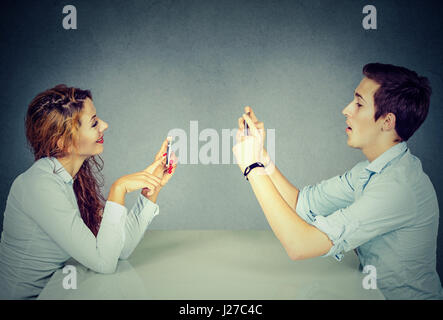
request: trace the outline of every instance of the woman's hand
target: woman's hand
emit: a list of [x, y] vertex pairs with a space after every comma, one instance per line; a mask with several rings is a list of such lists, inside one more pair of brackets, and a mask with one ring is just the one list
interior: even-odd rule
[[[160, 149], [155, 156], [155, 161], [149, 166], [145, 170], [146, 172], [154, 175], [160, 179], [160, 187], [156, 189], [155, 193], [158, 193], [159, 190], [168, 183], [169, 180], [175, 172], [177, 165], [178, 159], [173, 151], [171, 152], [171, 156], [169, 168], [166, 164], [166, 156], [168, 140], [166, 138]], [[149, 194], [149, 188], [142, 189], [142, 194], [147, 198]]]
[[116, 180], [111, 187], [108, 197], [107, 201], [112, 201], [124, 206], [125, 202], [125, 194], [140, 189], [146, 190], [146, 196], [154, 194], [157, 189], [161, 188], [161, 179], [154, 175], [150, 173], [144, 171], [140, 171], [135, 173], [123, 176]]
[[[147, 170], [142, 170], [142, 171], [120, 177], [116, 182], [120, 188], [124, 190], [125, 194], [141, 189], [148, 189], [147, 195], [152, 195], [155, 191], [157, 189], [161, 188], [161, 179], [153, 174], [146, 171]], [[159, 160], [153, 163], [160, 166], [161, 160]]]

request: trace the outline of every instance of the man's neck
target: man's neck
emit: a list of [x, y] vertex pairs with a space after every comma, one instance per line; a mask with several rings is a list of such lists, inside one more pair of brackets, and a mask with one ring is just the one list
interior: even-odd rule
[[368, 160], [370, 162], [371, 162], [395, 145], [399, 143], [399, 141], [388, 141], [384, 143], [375, 144], [366, 148], [362, 149], [362, 151]]

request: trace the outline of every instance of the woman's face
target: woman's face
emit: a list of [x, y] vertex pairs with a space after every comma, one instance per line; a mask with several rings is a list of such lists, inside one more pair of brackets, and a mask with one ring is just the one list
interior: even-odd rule
[[99, 154], [103, 152], [103, 145], [104, 141], [103, 139], [104, 131], [108, 128], [108, 124], [104, 121], [98, 118], [95, 107], [91, 99], [87, 98], [84, 102], [84, 106], [80, 118], [80, 122], [81, 124], [79, 130], [78, 142], [77, 146], [78, 146], [77, 150], [73, 149], [73, 151], [76, 155], [87, 158], [87, 157]]

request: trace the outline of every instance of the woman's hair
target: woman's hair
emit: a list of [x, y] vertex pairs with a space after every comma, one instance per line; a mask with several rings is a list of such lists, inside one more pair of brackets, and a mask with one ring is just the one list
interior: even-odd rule
[[[35, 161], [45, 157], [63, 157], [68, 155], [67, 150], [70, 145], [77, 149], [78, 133], [80, 125], [80, 116], [84, 106], [84, 101], [88, 98], [93, 99], [90, 90], [84, 90], [60, 84], [37, 95], [30, 103], [27, 111], [25, 123], [26, 137], [34, 155]], [[100, 173], [103, 167], [103, 161], [100, 156], [92, 156], [85, 160], [75, 177], [73, 186], [81, 216], [84, 222], [96, 237], [99, 230], [104, 202], [100, 189], [103, 185], [103, 177]], [[60, 139], [60, 146], [57, 144]]]
[[395, 129], [400, 138], [406, 142], [422, 124], [426, 118], [428, 113], [432, 91], [429, 81], [426, 77], [419, 76], [416, 72], [403, 67], [387, 64], [375, 63], [371, 63], [363, 66], [363, 74], [368, 78], [377, 82], [380, 86], [374, 95], [375, 115], [375, 121], [381, 116], [392, 113], [396, 116], [396, 124]]

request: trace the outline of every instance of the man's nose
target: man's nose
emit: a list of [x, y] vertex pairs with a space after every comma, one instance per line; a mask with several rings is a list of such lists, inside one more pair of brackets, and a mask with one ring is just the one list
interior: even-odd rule
[[346, 117], [348, 117], [350, 115], [349, 108], [352, 102], [350, 103], [342, 110], [342, 114]]

